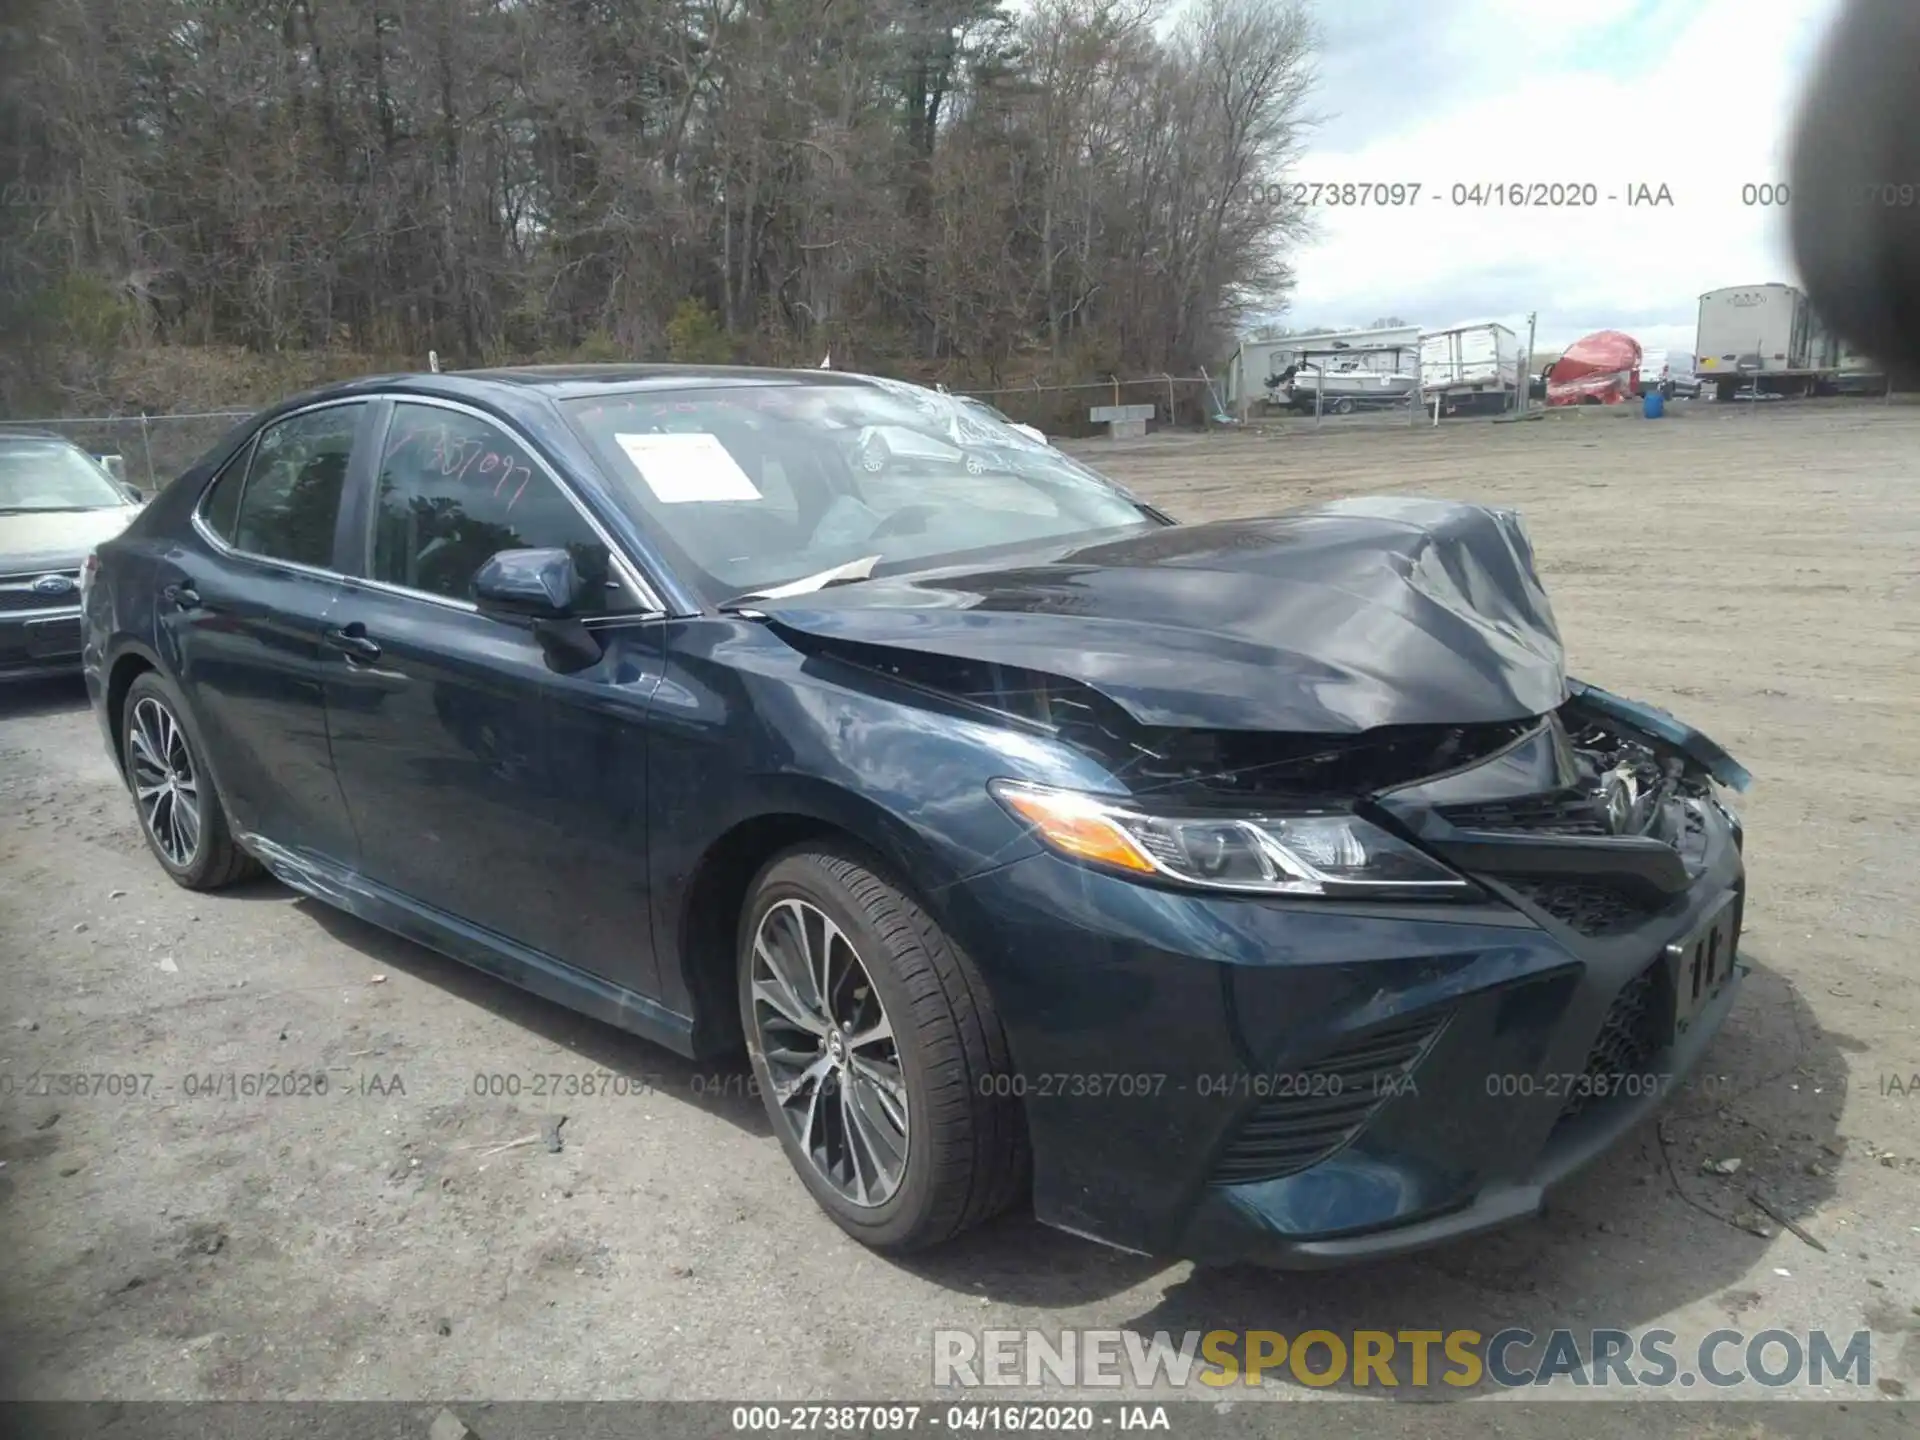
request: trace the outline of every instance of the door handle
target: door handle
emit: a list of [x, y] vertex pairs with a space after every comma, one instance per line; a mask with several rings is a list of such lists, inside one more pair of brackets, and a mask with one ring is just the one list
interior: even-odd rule
[[377, 660], [381, 654], [381, 647], [366, 634], [365, 627], [359, 622], [353, 622], [344, 627], [330, 627], [322, 632], [322, 644], [353, 659], [368, 661]]
[[175, 583], [166, 585], [161, 592], [162, 598], [183, 610], [193, 609], [201, 605], [201, 598], [198, 593], [190, 584]]

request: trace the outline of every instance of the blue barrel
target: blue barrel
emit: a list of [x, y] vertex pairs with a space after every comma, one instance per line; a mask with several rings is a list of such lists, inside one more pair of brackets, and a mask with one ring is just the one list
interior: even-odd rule
[[1646, 419], [1657, 419], [1662, 417], [1664, 413], [1664, 396], [1659, 390], [1648, 390], [1643, 397], [1643, 414]]

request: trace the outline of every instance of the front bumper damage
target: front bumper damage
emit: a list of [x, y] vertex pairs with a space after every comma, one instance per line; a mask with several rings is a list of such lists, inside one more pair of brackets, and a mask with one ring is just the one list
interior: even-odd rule
[[1735, 958], [1745, 887], [1741, 826], [1716, 787], [1744, 788], [1748, 776], [1715, 744], [1661, 712], [1574, 682], [1571, 700], [1492, 754], [1367, 797], [1366, 812], [1444, 858], [1483, 887], [1484, 899], [1465, 904], [1355, 904], [1224, 897], [1143, 886], [1042, 854], [976, 878], [952, 902], [1011, 1028], [1035, 1155], [1035, 1206], [1041, 1220], [1141, 1253], [1305, 1269], [1401, 1254], [1537, 1213], [1551, 1190], [1615, 1143], [1683, 1084], [1733, 1004], [1741, 973]]

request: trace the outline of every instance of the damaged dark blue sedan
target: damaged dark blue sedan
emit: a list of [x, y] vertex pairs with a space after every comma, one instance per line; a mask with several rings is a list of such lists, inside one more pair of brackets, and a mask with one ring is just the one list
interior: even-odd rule
[[370, 378], [286, 403], [239, 428], [86, 563], [85, 666], [96, 711], [155, 857], [181, 885], [212, 890], [263, 867], [293, 888], [692, 1057], [747, 1051], [775, 1131], [806, 1188], [848, 1234], [884, 1250], [924, 1247], [1027, 1200], [1044, 1222], [1136, 1252], [1309, 1267], [1397, 1253], [1515, 1220], [1662, 1102], [1698, 1059], [1734, 999], [1744, 883], [1739, 822], [1722, 801], [1747, 775], [1716, 745], [1663, 712], [1570, 680], [1525, 531], [1512, 513], [1417, 498], [1357, 500], [1245, 521], [1182, 525], [1043, 442], [931, 390], [833, 372], [597, 366]]

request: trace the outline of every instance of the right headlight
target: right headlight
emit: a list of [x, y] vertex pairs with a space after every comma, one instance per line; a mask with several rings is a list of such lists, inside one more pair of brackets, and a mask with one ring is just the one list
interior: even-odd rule
[[1060, 854], [1140, 877], [1156, 877], [1206, 889], [1288, 896], [1457, 899], [1479, 894], [1477, 887], [1419, 849], [1356, 815], [1340, 810], [1214, 814], [1163, 810], [1131, 800], [997, 779], [988, 788], [1005, 807], [1030, 825], [1035, 837]]

